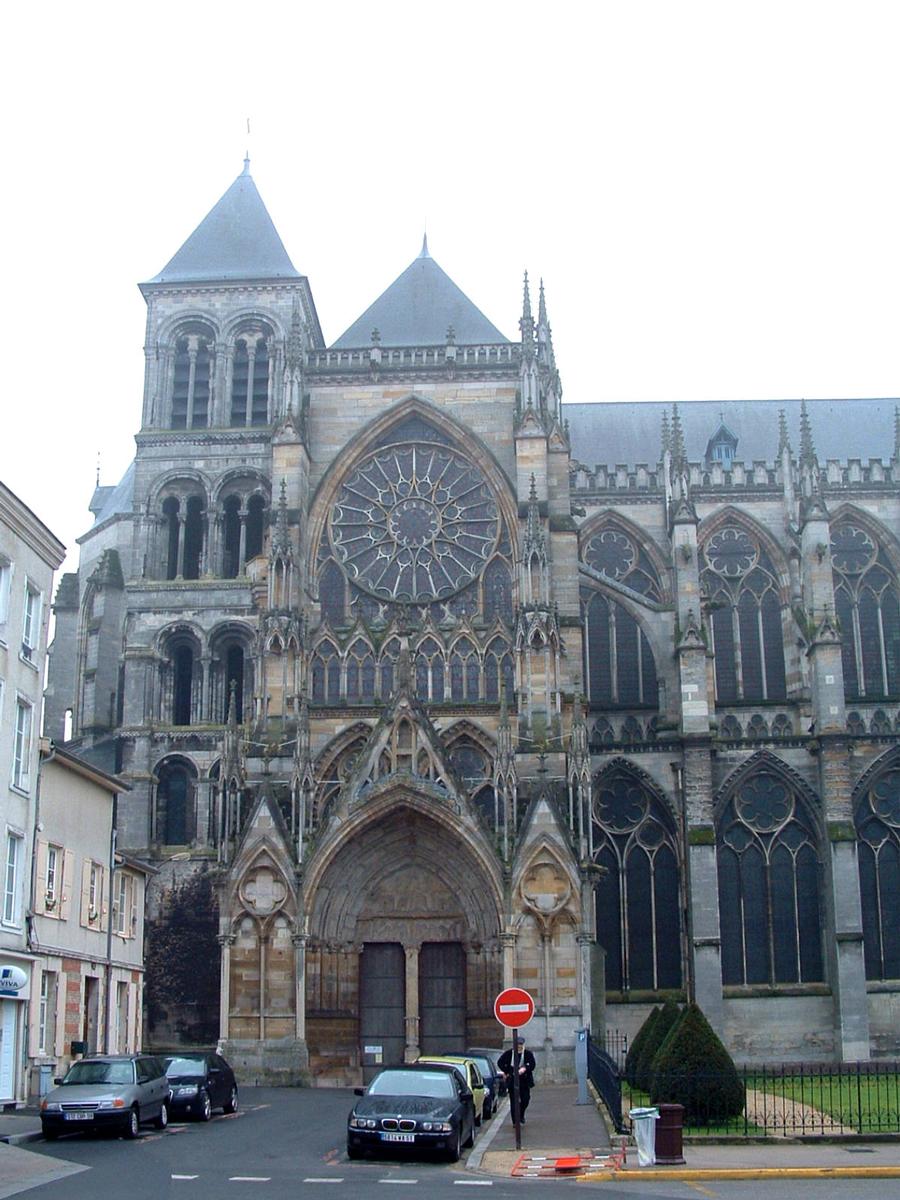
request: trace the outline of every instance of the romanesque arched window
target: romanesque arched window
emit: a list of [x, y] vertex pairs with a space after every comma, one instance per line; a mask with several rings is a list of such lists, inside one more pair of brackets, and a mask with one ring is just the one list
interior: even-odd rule
[[858, 840], [858, 858], [864, 939], [866, 978], [873, 980], [900, 980], [900, 769], [896, 765], [877, 776], [863, 791], [857, 803], [855, 817]]
[[716, 699], [720, 702], [781, 700], [786, 696], [784, 642], [778, 580], [772, 560], [758, 537], [742, 526], [732, 523], [717, 528], [705, 543], [702, 582], [708, 597], [712, 646], [715, 657]]
[[209, 408], [211, 389], [211, 375], [214, 358], [214, 341], [210, 330], [202, 324], [194, 324], [181, 328], [175, 342], [171, 391], [170, 426], [174, 429], [206, 428], [209, 423]]
[[194, 724], [202, 720], [202, 700], [203, 682], [199, 643], [195, 635], [187, 628], [173, 629], [164, 635], [161, 646], [162, 654], [160, 662], [160, 718], [163, 722], [183, 726]]
[[609, 991], [680, 988], [681, 984], [681, 940], [678, 853], [673, 821], [665, 806], [645, 780], [629, 767], [616, 765], [597, 778], [594, 805], [594, 859], [604, 871], [596, 887], [597, 941], [606, 949], [606, 980]]
[[267, 499], [260, 491], [261, 484], [251, 479], [233, 482], [224, 490], [220, 502], [221, 511], [220, 550], [221, 575], [225, 578], [237, 578], [243, 574], [246, 563], [251, 559], [263, 553], [268, 505]]
[[180, 759], [170, 759], [160, 764], [156, 771], [157, 780], [155, 818], [155, 836], [157, 841], [165, 845], [185, 845], [190, 843], [195, 835], [195, 807], [194, 802], [196, 773], [191, 765]]
[[717, 822], [718, 881], [723, 980], [725, 984], [782, 984], [816, 982], [823, 980], [822, 931], [822, 908], [820, 884], [819, 840], [811, 814], [795, 788], [773, 770], [760, 768], [746, 775], [731, 791]]
[[235, 339], [231, 366], [230, 425], [235, 426], [265, 426], [269, 420], [270, 369], [272, 362], [270, 355], [271, 331], [264, 327], [247, 327]]
[[846, 697], [853, 699], [876, 699], [900, 694], [900, 611], [896, 573], [884, 548], [878, 545], [870, 533], [849, 517], [838, 521], [831, 529], [831, 551], [837, 615], [841, 625], [844, 684]]
[[604, 593], [584, 588], [582, 592], [585, 654], [585, 675], [589, 700], [592, 705], [607, 707], [658, 707], [658, 687], [655, 663], [648, 640], [635, 619], [623, 605]]
[[168, 580], [180, 579], [199, 579], [202, 569], [205, 550], [206, 520], [205, 500], [203, 494], [195, 490], [199, 486], [189, 481], [167, 484], [160, 507], [162, 533], [160, 551], [162, 577]]

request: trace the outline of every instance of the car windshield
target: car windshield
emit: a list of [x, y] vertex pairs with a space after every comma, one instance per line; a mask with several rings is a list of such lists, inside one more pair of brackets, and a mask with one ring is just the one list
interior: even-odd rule
[[132, 1062], [78, 1061], [71, 1066], [63, 1081], [63, 1085], [104, 1084], [130, 1084], [134, 1082], [134, 1070]]
[[369, 1095], [412, 1096], [422, 1096], [439, 1099], [455, 1098], [455, 1090], [451, 1076], [447, 1073], [435, 1071], [384, 1071], [371, 1082], [368, 1091]]
[[488, 1058], [481, 1056], [474, 1055], [471, 1057], [483, 1075], [491, 1075], [495, 1073], [492, 1064]]
[[178, 1056], [164, 1059], [166, 1074], [170, 1076], [203, 1076], [206, 1072], [206, 1064], [204, 1056]]

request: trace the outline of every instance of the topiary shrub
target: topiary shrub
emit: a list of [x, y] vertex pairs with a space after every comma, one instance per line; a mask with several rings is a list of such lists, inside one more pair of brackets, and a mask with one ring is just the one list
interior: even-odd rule
[[734, 1063], [726, 1049], [697, 1005], [692, 1003], [684, 1011], [680, 1020], [656, 1055], [650, 1091], [652, 1103], [678, 1103], [685, 1107], [685, 1120], [718, 1120], [739, 1116], [744, 1110], [745, 1090]]
[[635, 1085], [643, 1091], [651, 1091], [654, 1068], [654, 1060], [681, 1015], [681, 1010], [674, 1000], [667, 999], [657, 1018], [649, 1030], [641, 1048], [641, 1052], [635, 1065]]
[[654, 1007], [641, 1026], [630, 1047], [626, 1056], [624, 1075], [628, 1082], [635, 1086], [636, 1071], [642, 1052], [642, 1048], [654, 1023], [658, 1018], [661, 1012], [660, 1007]]

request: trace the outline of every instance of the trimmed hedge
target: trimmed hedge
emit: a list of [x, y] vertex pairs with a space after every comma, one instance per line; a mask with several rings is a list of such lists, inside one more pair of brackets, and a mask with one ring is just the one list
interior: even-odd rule
[[624, 1071], [624, 1076], [629, 1083], [635, 1084], [636, 1071], [642, 1052], [642, 1048], [654, 1023], [658, 1018], [661, 1012], [660, 1007], [654, 1007], [645, 1020], [635, 1037], [626, 1055]]
[[744, 1111], [745, 1090], [731, 1057], [697, 1005], [692, 1003], [684, 1011], [680, 1020], [656, 1055], [650, 1091], [652, 1103], [678, 1103], [685, 1107], [685, 1120], [736, 1117]]
[[671, 999], [667, 999], [657, 1018], [650, 1029], [641, 1047], [640, 1053], [635, 1064], [634, 1081], [638, 1088], [649, 1092], [652, 1086], [655, 1059], [681, 1015], [680, 1007]]

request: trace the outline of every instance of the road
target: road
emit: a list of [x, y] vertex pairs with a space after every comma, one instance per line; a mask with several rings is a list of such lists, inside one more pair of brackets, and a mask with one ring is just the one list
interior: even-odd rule
[[[395, 1159], [349, 1163], [345, 1150], [345, 1120], [353, 1101], [352, 1091], [340, 1089], [280, 1089], [244, 1088], [241, 1095], [241, 1110], [231, 1117], [218, 1116], [208, 1124], [173, 1124], [163, 1133], [146, 1128], [135, 1143], [116, 1138], [65, 1137], [54, 1143], [34, 1142], [23, 1148], [44, 1158], [48, 1170], [74, 1163], [88, 1169], [27, 1190], [29, 1200], [240, 1200], [359, 1200], [375, 1194], [388, 1198], [400, 1192], [411, 1200], [462, 1200], [473, 1192], [499, 1200], [538, 1190], [541, 1200], [583, 1194], [585, 1188], [611, 1200], [646, 1197], [656, 1200], [694, 1200], [698, 1197], [747, 1200], [767, 1192], [782, 1200], [832, 1200], [839, 1189], [841, 1200], [881, 1200], [896, 1187], [896, 1181], [823, 1181], [763, 1183], [650, 1183], [581, 1185], [570, 1181], [520, 1180], [488, 1176], [467, 1170], [464, 1161], [457, 1165]], [[21, 1189], [0, 1180], [0, 1196], [15, 1196]]]

